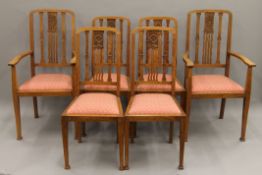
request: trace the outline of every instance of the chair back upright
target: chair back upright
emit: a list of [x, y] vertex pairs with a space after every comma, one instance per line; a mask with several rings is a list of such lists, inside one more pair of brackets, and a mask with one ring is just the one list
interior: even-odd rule
[[[78, 80], [77, 89], [78, 93], [80, 93], [80, 86], [90, 85], [101, 86], [113, 86], [117, 87], [112, 92], [119, 96], [120, 94], [120, 78], [121, 60], [120, 51], [121, 43], [121, 39], [120, 32], [114, 28], [106, 27], [85, 27], [79, 29], [76, 34], [76, 47], [77, 69], [77, 82]], [[116, 73], [116, 81], [112, 80], [112, 73]], [[82, 64], [85, 70], [80, 72]], [[84, 75], [80, 75], [83, 71]], [[110, 44], [107, 42], [110, 41]]]
[[[126, 17], [120, 16], [97, 16], [99, 17], [95, 17], [92, 21], [92, 25], [95, 27], [111, 27], [117, 29], [119, 32], [120, 30], [120, 38], [121, 44], [120, 48], [121, 56], [121, 69], [124, 70], [126, 75], [129, 76], [130, 74], [130, 40], [131, 24], [130, 19]], [[110, 40], [108, 40], [108, 43], [110, 43]]]
[[[177, 32], [174, 28], [162, 27], [138, 27], [132, 31], [132, 65], [132, 94], [138, 91], [138, 86], [143, 84], [154, 85], [171, 85], [170, 94], [175, 95], [176, 66], [177, 48]], [[168, 35], [169, 40], [168, 45], [164, 42]], [[171, 74], [171, 80], [167, 80], [166, 75]], [[168, 47], [168, 52], [167, 54], [163, 48]], [[159, 92], [159, 89], [155, 89], [150, 92]]]
[[66, 9], [37, 9], [30, 12], [29, 18], [30, 42], [30, 49], [34, 52], [32, 62], [32, 68], [39, 67], [70, 67], [70, 61], [68, 61], [72, 58], [75, 48], [75, 15], [73, 11]]
[[[232, 13], [227, 10], [194, 10], [189, 12], [187, 18], [187, 30], [186, 49], [186, 53], [190, 58], [194, 59], [194, 67], [199, 68], [224, 68], [229, 69], [229, 56], [227, 52], [231, 50], [232, 26]], [[221, 58], [226, 58], [224, 62]]]

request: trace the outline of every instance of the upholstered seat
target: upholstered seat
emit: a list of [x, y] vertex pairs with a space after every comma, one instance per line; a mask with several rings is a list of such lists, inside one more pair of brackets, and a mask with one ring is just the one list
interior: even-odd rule
[[180, 114], [182, 113], [180, 109], [171, 95], [167, 94], [157, 93], [142, 93], [144, 94], [139, 94], [134, 96], [130, 108], [127, 112], [127, 115], [157, 115]]
[[[137, 86], [137, 90], [140, 91], [152, 91], [157, 90], [166, 91], [170, 91], [171, 89], [171, 85], [165, 84], [140, 84]], [[175, 85], [175, 91], [178, 92], [182, 92], [186, 90], [184, 88], [178, 80], [176, 80]], [[172, 76], [168, 74], [166, 74], [166, 80], [167, 82], [171, 82], [171, 80]], [[162, 74], [158, 74], [158, 81], [161, 82], [162, 82], [162, 76], [163, 76]], [[145, 81], [148, 81], [149, 76], [147, 75], [149, 74], [146, 74], [143, 76]]]
[[81, 95], [75, 100], [74, 100], [65, 113], [65, 114], [75, 115], [79, 114], [80, 115], [86, 114], [84, 115], [107, 115], [105, 114], [112, 115], [118, 115], [120, 114], [120, 110], [118, 104], [118, 100], [119, 100], [116, 95], [108, 93], [86, 93]]
[[52, 91], [56, 92], [57, 91], [64, 91], [62, 92], [72, 91], [72, 80], [70, 76], [65, 74], [40, 74], [36, 75], [29, 80], [22, 84], [19, 88], [19, 92], [33, 92]]
[[234, 81], [227, 77], [223, 75], [196, 75], [192, 76], [192, 94], [240, 94], [244, 93], [244, 88], [240, 85]]
[[[116, 86], [112, 85], [92, 85], [88, 84], [90, 85], [85, 85], [81, 88], [84, 90], [95, 90], [112, 91], [116, 90]], [[129, 91], [130, 87], [129, 88], [129, 83], [128, 83], [129, 81], [127, 76], [123, 74], [120, 74], [120, 91]], [[112, 73], [111, 76], [113, 82], [117, 82], [116, 81], [117, 78], [116, 73]], [[103, 76], [104, 81], [107, 81], [108, 75], [106, 72]]]

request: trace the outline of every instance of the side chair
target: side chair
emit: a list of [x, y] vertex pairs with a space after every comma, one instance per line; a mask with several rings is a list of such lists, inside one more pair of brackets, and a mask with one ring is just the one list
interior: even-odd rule
[[[62, 130], [65, 164], [65, 170], [70, 168], [69, 162], [68, 137], [68, 123], [73, 121], [78, 123], [89, 122], [118, 122], [118, 136], [120, 164], [119, 170], [124, 170], [123, 154], [124, 118], [120, 97], [120, 71], [121, 67], [120, 56], [120, 48], [121, 46], [120, 33], [115, 29], [107, 27], [88, 27], [84, 28], [80, 28], [76, 34], [76, 65], [77, 71], [76, 75], [77, 79], [76, 86], [76, 96], [69, 106], [66, 109], [63, 113], [61, 118], [62, 122]], [[114, 91], [106, 92], [81, 92], [80, 87], [87, 85], [92, 85], [97, 87], [102, 86], [115, 86]], [[106, 45], [107, 41], [106, 38], [111, 38], [113, 45]], [[84, 65], [84, 71], [80, 71], [80, 65]], [[111, 78], [113, 73], [116, 75], [116, 79]], [[109, 51], [111, 56], [106, 56]]]
[[[145, 26], [150, 27], [148, 26], [157, 27], [163, 27], [174, 28], [178, 33], [178, 24], [177, 19], [173, 17], [163, 16], [146, 16], [148, 17], [143, 17], [139, 19], [139, 26]], [[180, 102], [183, 109], [185, 110], [185, 103], [186, 93], [185, 89], [182, 84], [177, 78], [175, 84], [176, 82], [175, 90], [177, 95], [180, 96]], [[167, 57], [168, 59], [169, 53], [169, 37], [167, 32], [163, 34], [163, 57]], [[172, 86], [165, 86], [145, 85], [147, 86], [142, 86], [141, 91], [144, 91], [156, 88], [161, 89], [164, 91], [170, 91], [171, 87]], [[169, 138], [169, 143], [173, 142], [174, 123], [170, 121]], [[165, 74], [165, 78], [170, 81], [172, 76], [169, 74]], [[158, 73], [159, 79], [164, 75]], [[148, 73], [143, 76], [148, 77]]]
[[[120, 43], [121, 41], [120, 50], [120, 57], [121, 57], [120, 61], [121, 65], [120, 84], [120, 90], [121, 96], [125, 96], [127, 100], [128, 101], [130, 93], [130, 58], [129, 60], [130, 52], [130, 37], [131, 23], [129, 18], [121, 16], [98, 16], [93, 18], [92, 22], [92, 26], [95, 27], [109, 27], [117, 29], [120, 33]], [[116, 87], [114, 86], [107, 86], [109, 85], [100, 86], [92, 85], [88, 84], [90, 85], [85, 85], [80, 87], [81, 91], [84, 92], [92, 91], [105, 92], [115, 91]], [[108, 47], [111, 48], [111, 49], [106, 53], [108, 57], [112, 57], [112, 49], [116, 49], [112, 48], [113, 42], [113, 41], [112, 37], [109, 37], [106, 42], [107, 42]], [[86, 137], [85, 124], [80, 125], [79, 123], [78, 127], [78, 131], [75, 133], [78, 133], [78, 136], [76, 136], [79, 140], [81, 136], [81, 126], [82, 128], [82, 135]], [[112, 80], [116, 82], [116, 73], [111, 73]], [[104, 78], [106, 79], [108, 75], [109, 74], [104, 74]]]
[[[132, 31], [131, 46], [132, 57], [131, 62], [132, 71], [131, 82], [131, 97], [125, 114], [126, 118], [125, 123], [125, 169], [129, 169], [129, 126], [130, 122], [171, 122], [178, 121], [180, 124], [180, 141], [179, 164], [179, 169], [183, 169], [184, 150], [185, 140], [184, 136], [185, 132], [185, 127], [186, 115], [175, 98], [176, 90], [175, 92], [176, 84], [176, 65], [177, 43], [177, 32], [174, 28], [160, 27], [138, 27]], [[170, 47], [170, 53], [168, 57], [164, 56], [162, 50], [164, 33], [170, 37], [169, 49]], [[166, 86], [171, 86], [170, 90], [162, 91], [164, 90], [158, 88], [147, 90], [143, 92], [140, 91], [141, 86], [147, 86], [145, 85]], [[141, 43], [146, 43], [147, 50], [141, 48]], [[166, 78], [167, 74], [171, 76], [170, 80]], [[140, 72], [136, 69], [142, 70]], [[158, 77], [162, 74], [161, 78]]]

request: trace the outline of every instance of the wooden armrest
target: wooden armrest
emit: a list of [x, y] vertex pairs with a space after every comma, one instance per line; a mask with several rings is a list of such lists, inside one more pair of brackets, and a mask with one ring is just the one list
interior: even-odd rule
[[76, 63], [76, 57], [73, 57], [70, 61], [71, 66], [72, 65], [75, 65]]
[[245, 64], [250, 67], [254, 67], [257, 65], [254, 63], [248, 58], [238, 53], [234, 52], [228, 52], [229, 55], [239, 59], [240, 60]]
[[31, 51], [27, 51], [20, 54], [15, 57], [10, 61], [8, 65], [10, 66], [14, 66], [18, 63], [24, 58], [29, 55], [32, 55], [33, 53], [33, 51], [29, 50]]
[[187, 53], [186, 52], [183, 56], [183, 60], [185, 63], [187, 67], [193, 67], [194, 65], [194, 64], [189, 57]]

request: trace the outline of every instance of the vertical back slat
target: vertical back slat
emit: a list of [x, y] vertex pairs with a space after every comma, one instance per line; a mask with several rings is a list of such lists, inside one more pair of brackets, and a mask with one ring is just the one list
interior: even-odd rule
[[172, 51], [172, 65], [173, 63], [172, 70], [172, 77], [171, 92], [174, 97], [176, 93], [175, 89], [176, 75], [177, 54], [177, 45], [178, 35], [178, 31], [172, 31], [173, 46]]
[[75, 17], [73, 14], [71, 21], [72, 25], [71, 23], [72, 29], [71, 33], [72, 37], [71, 35], [72, 39], [72, 53], [76, 52], [75, 51], [75, 31], [76, 33], [75, 29], [76, 31], [75, 26]]
[[130, 27], [131, 29], [130, 22], [128, 19], [127, 24], [127, 37], [126, 35], [127, 39], [126, 52], [126, 56], [127, 60], [126, 58], [127, 64], [127, 74], [129, 77], [130, 73], [130, 41], [131, 43], [130, 39], [131, 35], [131, 31]]
[[223, 20], [222, 16], [223, 18], [223, 13], [219, 13], [219, 23], [218, 27], [219, 27], [218, 31], [217, 44], [217, 54], [216, 63], [219, 64], [220, 62], [220, 55], [221, 45], [222, 35], [221, 37], [222, 33], [222, 18]]
[[143, 60], [144, 56], [143, 52], [144, 48], [144, 31], [140, 31], [139, 33], [138, 40], [138, 70], [139, 74], [138, 75], [140, 80], [143, 80], [143, 76], [144, 74], [142, 65], [144, 61]]
[[187, 33], [186, 42], [186, 46], [185, 49], [186, 47], [186, 52], [190, 52], [190, 39], [191, 25], [191, 13], [189, 13], [187, 17]]
[[122, 48], [123, 50], [122, 46], [123, 48], [123, 37], [124, 33], [123, 28], [124, 30], [123, 23], [123, 19], [120, 19], [120, 41], [121, 45], [119, 46], [120, 48], [120, 55], [121, 59], [120, 60], [120, 64], [123, 64], [123, 53]]
[[55, 12], [48, 12], [48, 57], [49, 63], [58, 63], [57, 56], [57, 46], [58, 42], [57, 25], [57, 13]]
[[85, 80], [88, 81], [89, 79], [89, 33], [87, 30], [85, 33]]
[[[149, 63], [149, 58], [150, 60], [149, 56], [150, 52], [149, 54], [148, 43], [146, 42], [146, 63]], [[148, 27], [150, 23], [150, 20], [146, 20], [146, 26]], [[148, 32], [146, 32], [146, 39], [147, 41], [148, 36]]]
[[[163, 81], [166, 81], [166, 77], [167, 71], [166, 64], [170, 63], [169, 62], [169, 32], [165, 31], [164, 34], [164, 53], [163, 57], [164, 57], [163, 63], [164, 61], [163, 66]], [[170, 20], [166, 20], [166, 24], [168, 28], [170, 25]]]
[[[34, 15], [32, 11], [29, 16], [29, 24], [30, 40], [30, 48], [34, 53]], [[35, 59], [34, 61], [35, 54], [32, 54], [30, 60], [31, 58], [31, 76], [34, 76], [35, 74]]]
[[99, 19], [99, 24], [101, 28], [103, 25], [103, 19]]
[[45, 58], [44, 51], [44, 28], [43, 19], [44, 21], [43, 16], [43, 12], [40, 12], [39, 15], [39, 23], [40, 27], [39, 25], [40, 39], [40, 52], [41, 56], [40, 56], [41, 58], [40, 63], [43, 64], [45, 63], [45, 59], [44, 56]]
[[108, 70], [108, 79], [111, 83], [112, 79], [111, 74], [112, 68], [111, 66], [113, 62], [113, 54], [114, 50], [113, 43], [113, 33], [111, 32], [107, 32], [107, 58], [108, 56], [107, 61], [109, 65]]
[[104, 51], [104, 32], [102, 31], [94, 31], [93, 33], [94, 39], [93, 43], [94, 49], [94, 56], [93, 60], [94, 62], [93, 67], [95, 68], [94, 73], [95, 71], [94, 80], [97, 81], [103, 82], [103, 67]]
[[212, 12], [208, 12], [206, 13], [205, 14], [204, 34], [203, 49], [202, 63], [205, 64], [211, 64], [212, 60], [212, 55], [213, 43], [214, 25], [214, 13]]
[[63, 64], [67, 64], [66, 59], [66, 16], [65, 12], [63, 12], [61, 13], [62, 27], [62, 62]]
[[201, 13], [197, 13], [196, 28], [196, 36], [195, 41], [196, 39], [195, 43], [196, 41], [195, 46], [195, 63], [198, 64], [199, 62], [199, 58], [198, 60], [199, 55], [199, 51], [200, 39], [200, 21]]

